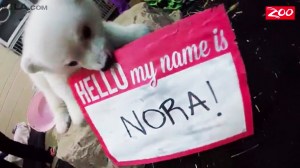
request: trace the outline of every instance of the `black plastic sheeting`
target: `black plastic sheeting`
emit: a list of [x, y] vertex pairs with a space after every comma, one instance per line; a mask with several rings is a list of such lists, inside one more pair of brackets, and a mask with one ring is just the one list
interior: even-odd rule
[[[30, 134], [30, 136], [28, 140], [28, 144], [43, 149], [45, 149], [45, 133], [38, 132], [33, 129], [31, 129]], [[46, 164], [44, 163], [32, 160], [24, 159], [23, 164], [23, 168], [45, 168], [46, 166]]]
[[[300, 1], [276, 1], [250, 0], [244, 1], [240, 0], [238, 8], [228, 14], [232, 23], [232, 26], [237, 37], [237, 42], [246, 67], [253, 109], [254, 125], [255, 132], [253, 136], [198, 154], [163, 162], [146, 165], [146, 168], [293, 168], [300, 167], [300, 39]], [[296, 6], [296, 21], [265, 21], [265, 6], [271, 5], [292, 5]], [[228, 1], [223, 1], [227, 9], [236, 2]]]

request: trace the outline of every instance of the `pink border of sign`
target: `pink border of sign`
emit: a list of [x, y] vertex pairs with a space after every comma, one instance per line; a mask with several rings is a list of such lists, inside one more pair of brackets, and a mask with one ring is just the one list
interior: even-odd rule
[[[251, 99], [248, 87], [246, 73], [242, 58], [241, 59], [237, 44], [232, 45], [231, 52], [236, 69], [238, 73], [237, 74], [239, 81], [240, 88], [242, 96], [245, 113], [246, 130], [242, 133], [214, 143], [182, 152], [179, 152], [174, 154], [158, 157], [140, 160], [126, 161], [119, 161], [113, 156], [111, 154], [107, 148], [100, 134], [93, 123], [86, 110], [81, 106], [85, 118], [91, 127], [91, 128], [97, 137], [101, 144], [104, 151], [110, 160], [111, 159], [116, 165], [120, 166], [137, 165], [151, 163], [156, 162], [173, 159], [200, 152], [224, 145], [235, 141], [253, 134], [254, 133], [252, 115], [252, 110]], [[215, 8], [206, 10], [200, 13], [211, 12], [214, 10], [220, 10], [226, 14], [223, 4]], [[225, 24], [230, 23], [228, 17], [225, 18], [228, 20], [224, 20]], [[71, 83], [77, 79], [70, 78], [69, 82]], [[76, 100], [79, 102], [81, 101], [79, 97], [75, 95]], [[191, 19], [191, 17], [195, 17], [195, 15], [188, 18], [186, 19]], [[234, 33], [232, 32], [233, 36], [235, 37]], [[75, 89], [72, 87], [71, 85], [72, 89]]]

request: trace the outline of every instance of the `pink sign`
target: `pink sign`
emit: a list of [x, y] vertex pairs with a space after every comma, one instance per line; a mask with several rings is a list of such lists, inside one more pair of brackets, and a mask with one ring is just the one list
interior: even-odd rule
[[235, 37], [225, 10], [223, 6], [219, 6], [194, 15], [158, 30], [127, 45], [115, 52], [117, 64], [106, 72], [99, 71], [81, 70], [70, 77], [69, 83], [87, 121], [98, 138], [106, 154], [116, 165], [121, 166], [143, 164], [161, 161], [180, 157], [210, 149], [229, 143], [253, 134], [252, 111], [250, 98], [244, 65], [235, 41]]

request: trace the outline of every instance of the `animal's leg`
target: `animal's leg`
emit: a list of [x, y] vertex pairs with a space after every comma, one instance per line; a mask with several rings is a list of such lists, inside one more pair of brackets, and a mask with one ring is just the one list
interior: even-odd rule
[[83, 123], [84, 122], [84, 118], [82, 112], [73, 95], [70, 87], [67, 82], [67, 77], [62, 75], [49, 75], [48, 74], [47, 79], [52, 82], [49, 82], [51, 87], [58, 96], [63, 100], [73, 123], [77, 125], [79, 125]]
[[68, 130], [70, 123], [70, 118], [65, 104], [63, 100], [58, 97], [53, 91], [49, 85], [47, 81], [43, 76], [39, 75], [34, 75], [34, 77], [32, 77], [32, 79], [37, 88], [43, 93], [45, 97], [49, 107], [53, 113], [56, 126], [56, 129], [58, 133], [64, 133]]
[[142, 36], [149, 33], [150, 31], [149, 27], [143, 24], [132, 24], [127, 26], [123, 26], [116, 23], [110, 22], [103, 22], [105, 32], [107, 37], [115, 49], [133, 41]]
[[[75, 125], [79, 125], [83, 124], [85, 120], [84, 119], [83, 114], [81, 110], [74, 97], [71, 95], [64, 99], [69, 112], [69, 114], [72, 120], [72, 123], [77, 124]], [[69, 92], [72, 94], [71, 91], [70, 87], [69, 90]]]

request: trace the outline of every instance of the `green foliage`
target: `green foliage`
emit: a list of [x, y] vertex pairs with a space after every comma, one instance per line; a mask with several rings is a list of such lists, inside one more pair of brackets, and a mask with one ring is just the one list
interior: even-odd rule
[[161, 8], [167, 10], [180, 10], [182, 8], [183, 4], [183, 0], [145, 0], [145, 1], [149, 6], [157, 8]]

